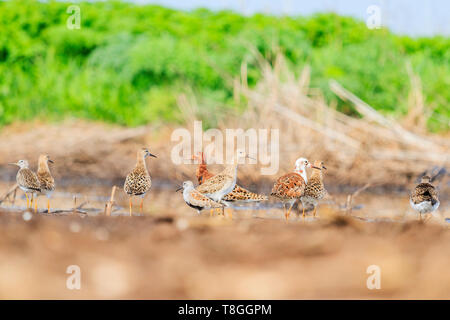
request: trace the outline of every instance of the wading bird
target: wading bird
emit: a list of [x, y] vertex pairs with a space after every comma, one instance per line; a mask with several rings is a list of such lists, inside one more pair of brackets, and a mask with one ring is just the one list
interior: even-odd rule
[[41, 193], [47, 196], [47, 212], [50, 213], [50, 199], [53, 192], [55, 188], [55, 183], [54, 179], [51, 174], [49, 168], [48, 163], [54, 163], [49, 157], [48, 155], [43, 155], [43, 154], [39, 156], [38, 165], [37, 176], [39, 180], [40, 185]]
[[304, 193], [300, 198], [303, 208], [303, 212], [302, 216], [305, 217], [305, 207], [311, 205], [314, 207], [313, 215], [315, 217], [316, 213], [316, 209], [319, 201], [325, 196], [327, 192], [324, 186], [323, 182], [323, 178], [322, 169], [326, 169], [322, 161], [315, 161], [313, 166], [311, 166], [313, 169], [312, 173], [309, 179], [305, 188]]
[[149, 152], [147, 148], [143, 148], [137, 151], [137, 160], [136, 164], [134, 168], [127, 176], [124, 185], [124, 189], [125, 193], [129, 195], [129, 213], [132, 217], [132, 196], [141, 196], [140, 208], [140, 212], [143, 213], [143, 203], [146, 193], [150, 190], [151, 186], [151, 178], [146, 166], [145, 158], [149, 156], [157, 158], [157, 157]]
[[[256, 202], [268, 200], [267, 196], [254, 193], [236, 184], [233, 190], [229, 193], [223, 197], [223, 201], [230, 202], [238, 201], [247, 202]], [[193, 157], [194, 160], [198, 160], [200, 162], [198, 167], [196, 171], [196, 175], [199, 185], [210, 178], [215, 175], [208, 171], [206, 162], [204, 157], [203, 152], [199, 152], [199, 154]]]
[[428, 176], [423, 176], [420, 183], [415, 187], [410, 196], [410, 204], [413, 209], [419, 213], [420, 220], [422, 218], [422, 214], [425, 214], [433, 212], [438, 208], [440, 203], [438, 197], [437, 193], [434, 186], [430, 183], [432, 179]]
[[[25, 193], [27, 201], [27, 209], [32, 207], [33, 203], [34, 195], [41, 191], [40, 186], [39, 180], [36, 174], [30, 169], [29, 170], [29, 165], [27, 160], [20, 160], [16, 163], [10, 163], [11, 165], [15, 165], [20, 168], [16, 176], [16, 180], [18, 185], [21, 190]], [[35, 206], [34, 210], [36, 214], [37, 211], [37, 206], [35, 202]], [[30, 204], [30, 199], [28, 195], [31, 195], [31, 207]]]
[[[298, 158], [295, 163], [295, 167], [294, 171], [286, 174], [277, 179], [271, 191], [271, 195], [281, 200], [283, 204], [284, 212], [286, 220], [289, 218], [290, 212], [296, 200], [300, 198], [303, 195], [307, 182], [306, 168], [311, 166], [307, 159], [303, 158]], [[289, 205], [289, 209], [287, 211], [286, 205]]]
[[238, 150], [235, 157], [233, 164], [227, 165], [223, 171], [215, 175], [206, 180], [199, 186], [197, 188], [198, 191], [214, 201], [220, 203], [222, 203], [224, 196], [231, 192], [234, 188], [236, 184], [238, 162], [242, 159], [247, 158], [251, 158], [242, 150]]
[[187, 205], [196, 210], [200, 214], [201, 210], [208, 208], [212, 209], [213, 208], [221, 208], [224, 206], [219, 203], [212, 200], [195, 189], [192, 181], [184, 181], [182, 187], [177, 188], [176, 192], [183, 190], [183, 198]]

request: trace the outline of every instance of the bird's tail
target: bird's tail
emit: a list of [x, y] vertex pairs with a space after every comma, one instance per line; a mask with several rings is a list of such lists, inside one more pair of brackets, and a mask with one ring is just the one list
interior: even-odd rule
[[232, 192], [231, 192], [224, 197], [223, 200], [228, 201], [264, 201], [268, 200], [268, 197], [264, 195], [258, 194], [236, 185]]

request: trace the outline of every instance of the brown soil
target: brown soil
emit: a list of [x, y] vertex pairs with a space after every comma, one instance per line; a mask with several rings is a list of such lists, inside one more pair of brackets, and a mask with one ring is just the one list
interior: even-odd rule
[[[216, 299], [254, 299], [421, 298], [450, 298], [450, 275], [447, 271], [450, 260], [450, 231], [448, 227], [430, 222], [425, 224], [417, 221], [397, 222], [363, 222], [357, 219], [327, 214], [325, 209], [321, 221], [294, 220], [287, 223], [280, 219], [242, 218], [237, 214], [234, 219], [204, 216], [163, 216], [125, 217], [35, 216], [25, 222], [21, 213], [0, 213], [0, 298], [34, 298], [81, 299], [85, 298]], [[81, 267], [81, 290], [66, 289], [67, 269], [71, 264]], [[366, 286], [368, 275], [366, 271], [369, 265], [378, 265], [381, 269], [381, 290], [369, 290]]]
[[[353, 202], [354, 206], [364, 205], [363, 209], [352, 212], [358, 217], [347, 217], [336, 207], [320, 207], [320, 219], [304, 221], [294, 215], [289, 223], [283, 222], [281, 209], [235, 211], [233, 219], [219, 216], [211, 217], [206, 212], [200, 217], [182, 201], [181, 195], [174, 193], [174, 184], [187, 179], [194, 180], [194, 165], [174, 166], [167, 158], [170, 153], [170, 128], [146, 128], [128, 129], [91, 123], [69, 122], [62, 125], [25, 124], [4, 128], [0, 133], [0, 196], [12, 186], [17, 169], [6, 164], [22, 158], [28, 159], [34, 166], [40, 153], [48, 153], [55, 162], [51, 169], [56, 178], [57, 188], [52, 202], [53, 208], [72, 209], [72, 194], [80, 194], [79, 202], [87, 202], [82, 209], [95, 208], [88, 215], [33, 215], [31, 219], [19, 209], [26, 204], [20, 191], [14, 206], [6, 200], [0, 208], [0, 298], [59, 298], [63, 299], [102, 298], [234, 299], [371, 298], [450, 298], [450, 274], [446, 271], [449, 264], [450, 234], [447, 223], [439, 221], [418, 222], [416, 216], [406, 216], [409, 209], [407, 192], [391, 194], [378, 195], [360, 194]], [[144, 216], [130, 218], [125, 216], [105, 217], [101, 215], [112, 185], [122, 186], [124, 176], [134, 165], [136, 149], [147, 145], [159, 158], [147, 161], [155, 184], [145, 202]], [[363, 185], [370, 176], [354, 173], [349, 181], [343, 178], [348, 171], [339, 170], [338, 164], [330, 162], [324, 181], [331, 191], [339, 184]], [[239, 172], [239, 179], [254, 190], [268, 192], [275, 177], [260, 177], [256, 166], [248, 166]], [[407, 176], [402, 172], [400, 176], [380, 175], [378, 182], [410, 189], [416, 175]], [[66, 289], [67, 269], [71, 264], [81, 267], [82, 290]], [[381, 267], [381, 290], [367, 290], [367, 268], [370, 264]], [[440, 181], [441, 205], [439, 210], [442, 218], [449, 217], [448, 196], [448, 175]], [[114, 214], [126, 214], [128, 198], [118, 189]], [[410, 166], [407, 172], [419, 174], [423, 167]], [[346, 194], [336, 196], [337, 204], [345, 204]], [[280, 171], [291, 170], [292, 161], [286, 161]], [[42, 213], [45, 199], [40, 197], [39, 204]]]

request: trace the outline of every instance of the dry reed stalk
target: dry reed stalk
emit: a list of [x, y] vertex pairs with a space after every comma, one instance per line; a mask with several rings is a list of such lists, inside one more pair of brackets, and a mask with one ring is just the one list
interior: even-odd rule
[[[405, 183], [405, 175], [413, 172], [417, 173], [435, 163], [442, 165], [449, 163], [450, 155], [447, 146], [439, 140], [413, 133], [400, 126], [397, 122], [387, 119], [374, 109], [334, 81], [330, 83], [333, 91], [341, 97], [354, 103], [357, 110], [363, 115], [362, 119], [352, 118], [327, 105], [321, 92], [307, 87], [309, 83], [309, 67], [305, 67], [298, 80], [286, 66], [282, 58], [278, 57], [273, 68], [258, 55], [256, 56], [264, 76], [254, 88], [241, 88], [241, 92], [247, 97], [249, 107], [242, 117], [247, 127], [262, 126], [280, 129], [283, 141], [280, 152], [285, 155], [293, 152], [297, 154], [287, 157], [280, 157], [287, 163], [300, 154], [315, 159], [320, 158], [332, 163], [336, 178], [359, 182], [369, 179], [372, 182], [393, 182], [393, 174], [403, 178], [398, 180]], [[399, 161], [405, 162], [399, 167]], [[380, 171], [381, 166], [386, 170]], [[426, 147], [428, 152], [423, 152]], [[351, 171], [346, 170], [351, 167]]]
[[115, 199], [116, 186], [113, 186], [112, 188], [110, 200], [105, 204], [105, 209], [104, 214], [107, 216], [111, 216], [111, 214], [112, 208], [115, 202], [114, 197]]
[[355, 106], [358, 112], [369, 119], [374, 121], [379, 124], [385, 127], [391, 129], [395, 133], [402, 139], [404, 143], [409, 144], [415, 147], [424, 149], [440, 147], [434, 143], [427, 138], [416, 135], [413, 133], [402, 128], [399, 124], [387, 119], [378, 112], [373, 108], [350, 92], [343, 88], [340, 84], [333, 80], [330, 80], [330, 86], [331, 90], [337, 95], [344, 100], [351, 101]]
[[73, 197], [73, 205], [72, 214], [75, 214], [77, 211], [77, 204], [76, 206], [77, 201], [77, 197], [75, 194]]
[[13, 200], [11, 202], [14, 204], [16, 196], [16, 192], [18, 188], [18, 186], [17, 184], [13, 184], [15, 185], [9, 189], [0, 199], [0, 204], [10, 198], [11, 195], [13, 195]]
[[352, 203], [353, 199], [363, 191], [373, 185], [370, 183], [366, 183], [364, 186], [358, 189], [354, 192], [353, 193], [348, 195], [347, 197], [346, 204], [346, 215], [351, 215], [352, 211]]

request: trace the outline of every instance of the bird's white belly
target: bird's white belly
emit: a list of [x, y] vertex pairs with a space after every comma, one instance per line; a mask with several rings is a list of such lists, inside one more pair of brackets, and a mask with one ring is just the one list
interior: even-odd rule
[[37, 191], [21, 186], [18, 187], [25, 193], [34, 193]]
[[424, 214], [432, 212], [436, 210], [439, 206], [439, 201], [432, 205], [431, 201], [426, 201], [416, 204], [412, 203], [414, 202], [410, 200], [411, 207], [416, 211], [422, 214]]

